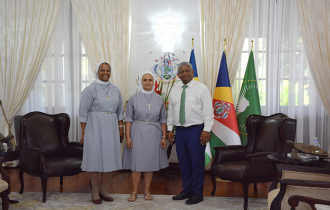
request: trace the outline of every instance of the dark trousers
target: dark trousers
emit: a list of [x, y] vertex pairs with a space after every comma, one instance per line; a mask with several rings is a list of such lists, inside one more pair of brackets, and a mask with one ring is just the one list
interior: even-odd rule
[[203, 130], [204, 126], [203, 124], [201, 125], [196, 125], [188, 127], [182, 127], [176, 126], [176, 132], [175, 136], [176, 148], [177, 154], [180, 167], [183, 185], [183, 191], [186, 193], [195, 193], [203, 196], [203, 189], [205, 178], [205, 171], [204, 167], [205, 159], [205, 150], [206, 146], [201, 144], [200, 135]]

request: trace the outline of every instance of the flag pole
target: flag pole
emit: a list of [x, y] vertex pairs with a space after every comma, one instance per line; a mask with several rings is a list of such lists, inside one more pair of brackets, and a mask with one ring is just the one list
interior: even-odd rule
[[252, 53], [253, 51], [253, 46], [254, 48], [253, 44], [254, 40], [251, 40], [252, 43], [251, 48]]
[[192, 38], [192, 48], [194, 48], [194, 38]]
[[224, 51], [226, 55], [226, 37], [224, 40], [224, 46], [223, 44], [224, 47]]

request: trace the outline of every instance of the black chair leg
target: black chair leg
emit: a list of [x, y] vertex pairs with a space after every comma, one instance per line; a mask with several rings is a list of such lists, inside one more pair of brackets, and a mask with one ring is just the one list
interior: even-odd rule
[[19, 178], [21, 186], [21, 188], [19, 192], [21, 194], [23, 194], [24, 186], [23, 172], [20, 171], [19, 174]]
[[248, 206], [248, 188], [249, 184], [244, 182], [242, 184], [243, 192], [244, 200], [244, 204], [243, 206], [244, 210], [247, 210]]
[[212, 189], [211, 195], [214, 196], [216, 189], [216, 185], [215, 174], [211, 172], [211, 178], [213, 186], [213, 191]]
[[43, 177], [42, 179], [41, 177], [42, 185], [43, 195], [42, 202], [46, 202], [46, 197], [47, 183], [47, 178]]
[[254, 183], [254, 192], [257, 193], [258, 191], [257, 187], [257, 183]]
[[9, 197], [8, 196], [4, 196], [3, 198], [2, 196], [2, 209], [4, 210], [8, 210], [9, 208]]

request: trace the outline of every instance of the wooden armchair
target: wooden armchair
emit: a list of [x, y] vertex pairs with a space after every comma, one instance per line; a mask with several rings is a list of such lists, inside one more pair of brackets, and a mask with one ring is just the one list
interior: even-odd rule
[[0, 196], [2, 199], [2, 209], [4, 210], [8, 210], [9, 206], [9, 199], [8, 195], [9, 195], [11, 191], [10, 184], [10, 178], [7, 173], [6, 173], [2, 167], [2, 158], [0, 158], [0, 192]]
[[286, 209], [304, 209], [302, 210], [311, 209], [316, 209], [315, 205], [319, 204], [324, 205], [329, 205], [330, 209], [330, 168], [322, 168], [311, 167], [292, 165], [277, 165], [278, 175], [278, 181], [272, 184], [268, 196], [268, 206], [271, 210]]
[[214, 159], [211, 166], [211, 175], [213, 186], [213, 190], [211, 194], [214, 195], [216, 188], [215, 176], [216, 176], [222, 179], [242, 183], [244, 202], [244, 209], [247, 209], [248, 205], [248, 188], [249, 184], [254, 183], [254, 189], [257, 191], [256, 183], [268, 182], [273, 181], [276, 177], [276, 169], [271, 166], [271, 161], [267, 157], [268, 154], [277, 153], [281, 154], [290, 152], [293, 148], [286, 144], [286, 140], [295, 140], [296, 128], [296, 120], [289, 118], [283, 114], [280, 113], [269, 116], [251, 115], [247, 118], [246, 123], [248, 141], [246, 146], [240, 145], [218, 147], [214, 148], [216, 152]]
[[62, 188], [63, 182], [63, 176], [68, 176], [75, 175], [81, 172], [81, 166], [83, 150], [82, 145], [76, 142], [69, 142], [68, 134], [70, 123], [70, 119], [68, 115], [63, 113], [59, 114], [51, 115], [40, 112], [32, 112], [22, 116], [15, 116], [14, 120], [16, 137], [20, 150], [20, 169], [19, 176], [21, 185], [20, 194], [22, 194], [24, 189], [24, 184], [23, 173], [27, 173], [31, 175], [41, 177], [43, 196], [42, 202], [46, 202], [46, 197], [47, 179], [51, 177], [60, 177], [60, 185]]

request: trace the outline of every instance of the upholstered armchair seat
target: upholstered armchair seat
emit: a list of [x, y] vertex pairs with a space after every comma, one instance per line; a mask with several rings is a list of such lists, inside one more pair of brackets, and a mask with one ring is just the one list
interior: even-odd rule
[[74, 175], [81, 172], [81, 159], [74, 157], [67, 157], [63, 156], [65, 157], [60, 157], [48, 158], [47, 161], [46, 165], [45, 165], [48, 170], [49, 177], [50, 176], [63, 176]]
[[63, 113], [59, 114], [51, 115], [39, 112], [32, 112], [23, 116], [16, 116], [14, 120], [15, 122], [15, 127], [16, 137], [18, 140], [21, 152], [20, 157], [20, 170], [19, 174], [21, 185], [20, 193], [23, 193], [24, 185], [23, 173], [27, 173], [41, 178], [43, 193], [43, 203], [46, 199], [47, 179], [51, 177], [60, 177], [60, 185], [63, 186], [63, 176], [68, 176], [75, 175], [81, 172], [81, 166], [83, 150], [82, 145], [76, 142], [69, 142], [68, 134], [70, 123], [70, 119], [68, 115]]
[[314, 209], [316, 204], [326, 204], [330, 209], [330, 169], [322, 168], [311, 167], [291, 165], [277, 165], [278, 175], [278, 180], [277, 185], [272, 185], [268, 194], [268, 206], [271, 210], [296, 208], [303, 210]]
[[218, 176], [221, 174], [222, 179], [226, 179], [225, 180], [229, 179], [235, 181], [241, 180], [243, 177], [244, 173], [243, 173], [245, 168], [248, 163], [248, 160], [243, 160], [245, 161], [236, 161], [226, 162], [220, 165], [217, 165], [213, 167], [213, 171], [215, 171], [214, 173]]
[[286, 144], [286, 140], [295, 140], [296, 126], [296, 120], [287, 117], [286, 115], [280, 113], [269, 116], [252, 115], [247, 118], [246, 125], [248, 140], [246, 146], [227, 146], [214, 148], [215, 150], [215, 157], [211, 166], [211, 175], [213, 186], [213, 190], [211, 194], [214, 195], [216, 188], [215, 176], [221, 179], [242, 183], [244, 202], [244, 209], [247, 209], [248, 205], [248, 185], [254, 182], [254, 189], [257, 191], [256, 183], [259, 183], [273, 181], [276, 177], [276, 169], [271, 166], [271, 160], [267, 158], [267, 155], [275, 153], [289, 153], [293, 148]]
[[[30, 173], [35, 175], [39, 175], [43, 174], [47, 171], [48, 176], [51, 177], [64, 176], [68, 176], [77, 174], [81, 172], [81, 157], [69, 156], [62, 156], [50, 157], [45, 161], [44, 153], [41, 149], [33, 148], [24, 148], [21, 152], [20, 166], [21, 170], [24, 170]], [[44, 164], [40, 163], [44, 160]], [[41, 167], [42, 164], [46, 167]]]
[[11, 184], [10, 178], [6, 172], [2, 167], [2, 159], [0, 159], [0, 196], [2, 199], [2, 209], [4, 210], [8, 210], [9, 206], [9, 199], [8, 195], [10, 194], [11, 190], [10, 182]]
[[2, 180], [2, 176], [0, 179], [0, 192], [2, 192], [8, 189], [8, 183], [6, 181]]

